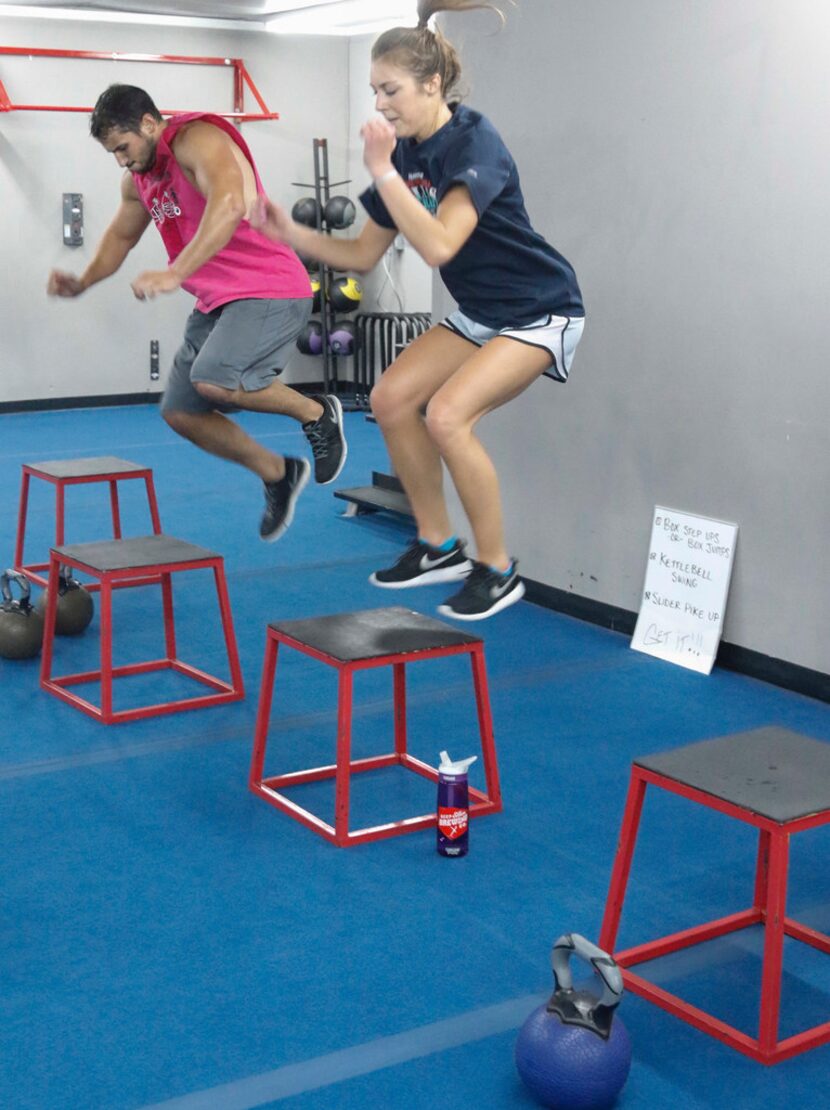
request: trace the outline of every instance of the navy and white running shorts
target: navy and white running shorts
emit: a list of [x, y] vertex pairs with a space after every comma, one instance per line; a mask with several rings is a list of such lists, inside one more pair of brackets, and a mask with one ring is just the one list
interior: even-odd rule
[[584, 317], [570, 317], [548, 314], [528, 325], [495, 329], [474, 321], [457, 309], [443, 320], [440, 324], [478, 346], [482, 346], [490, 340], [499, 336], [510, 338], [548, 351], [553, 361], [552, 367], [543, 374], [559, 382], [567, 382], [576, 348], [582, 336], [585, 322]]

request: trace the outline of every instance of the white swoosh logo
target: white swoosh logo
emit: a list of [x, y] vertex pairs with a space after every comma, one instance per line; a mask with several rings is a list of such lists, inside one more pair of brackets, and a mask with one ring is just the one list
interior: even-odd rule
[[515, 577], [511, 575], [505, 583], [501, 585], [495, 585], [490, 588], [490, 594], [491, 598], [496, 599], [504, 595], [515, 583]]
[[450, 553], [440, 555], [438, 558], [433, 559], [427, 554], [423, 555], [420, 562], [420, 569], [423, 571], [434, 569], [447, 561], [454, 552], [448, 552]]

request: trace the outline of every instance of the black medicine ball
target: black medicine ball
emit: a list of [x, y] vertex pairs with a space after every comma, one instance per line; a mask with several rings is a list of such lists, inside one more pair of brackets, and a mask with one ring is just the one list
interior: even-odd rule
[[352, 225], [356, 216], [356, 209], [354, 203], [345, 196], [338, 195], [330, 198], [325, 206], [324, 215], [325, 221], [328, 227], [334, 229], [345, 229]]
[[315, 198], [311, 197], [305, 197], [297, 201], [293, 206], [291, 215], [295, 222], [314, 228], [318, 227], [318, 220], [319, 206]]

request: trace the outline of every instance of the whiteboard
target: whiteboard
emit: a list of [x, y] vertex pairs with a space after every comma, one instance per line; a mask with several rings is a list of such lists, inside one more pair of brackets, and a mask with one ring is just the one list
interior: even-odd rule
[[655, 506], [643, 594], [631, 648], [705, 674], [711, 672], [721, 635], [738, 531], [738, 525]]

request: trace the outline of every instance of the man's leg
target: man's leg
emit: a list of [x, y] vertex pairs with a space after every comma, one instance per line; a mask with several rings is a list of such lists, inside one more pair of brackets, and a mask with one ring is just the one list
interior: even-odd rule
[[285, 415], [301, 422], [304, 433], [311, 446], [315, 461], [315, 479], [318, 484], [327, 484], [335, 480], [341, 471], [347, 457], [347, 447], [343, 433], [342, 410], [339, 399], [332, 395], [306, 396], [274, 379], [266, 388], [250, 391], [239, 388], [234, 390], [226, 389], [211, 383], [197, 382], [194, 389], [212, 405], [249, 411]]
[[250, 299], [230, 302], [219, 310], [216, 324], [194, 363], [190, 375], [193, 387], [210, 406], [284, 415], [299, 421], [314, 454], [316, 481], [323, 484], [333, 481], [339, 474], [347, 455], [340, 401], [336, 397], [326, 395], [309, 397], [278, 381], [277, 376], [295, 349], [296, 338], [309, 317], [310, 301], [306, 299]]
[[284, 457], [262, 446], [227, 416], [215, 411], [198, 412], [178, 411], [164, 411], [164, 419], [174, 431], [205, 451], [219, 457], [239, 464], [258, 476], [264, 482], [279, 481], [285, 475], [285, 462]]
[[[192, 382], [193, 369], [203, 354], [211, 355], [209, 341], [221, 316], [219, 312], [207, 314], [194, 311], [188, 321], [183, 342], [175, 357], [162, 402], [162, 416], [173, 430], [205, 451], [243, 466], [263, 480], [265, 508], [260, 524], [260, 537], [269, 541], [279, 538], [291, 522], [297, 498], [307, 482], [311, 469], [305, 459], [286, 458], [262, 446], [233, 421], [214, 409], [215, 400], [202, 396]], [[288, 406], [295, 406], [295, 398], [303, 398], [293, 390], [286, 389]]]

